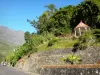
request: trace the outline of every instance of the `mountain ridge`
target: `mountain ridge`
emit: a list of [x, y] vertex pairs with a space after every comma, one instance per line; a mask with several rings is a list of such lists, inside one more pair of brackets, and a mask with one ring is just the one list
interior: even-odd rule
[[24, 37], [24, 32], [20, 30], [17, 31], [9, 28], [5, 26], [1, 26], [0, 24], [0, 40], [3, 40], [14, 44], [19, 45], [23, 44], [25, 42]]
[[15, 49], [17, 49], [15, 48], [25, 43], [24, 34], [24, 32], [20, 30], [17, 31], [9, 28], [5, 26], [0, 25], [0, 61], [2, 61], [5, 57], [6, 55], [10, 53]]

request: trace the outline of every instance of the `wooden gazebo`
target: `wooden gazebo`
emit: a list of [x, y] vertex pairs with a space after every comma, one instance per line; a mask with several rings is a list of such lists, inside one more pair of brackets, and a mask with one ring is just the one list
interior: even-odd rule
[[90, 27], [82, 22], [81, 20], [80, 23], [74, 28], [75, 38], [77, 36], [81, 36], [81, 34], [88, 30], [90, 30]]

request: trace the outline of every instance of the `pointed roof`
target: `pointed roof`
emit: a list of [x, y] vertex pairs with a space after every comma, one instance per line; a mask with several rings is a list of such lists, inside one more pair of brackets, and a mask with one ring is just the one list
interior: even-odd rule
[[74, 29], [81, 27], [85, 28], [86, 26], [86, 28], [89, 27], [89, 26], [83, 23], [82, 20], [80, 22]]

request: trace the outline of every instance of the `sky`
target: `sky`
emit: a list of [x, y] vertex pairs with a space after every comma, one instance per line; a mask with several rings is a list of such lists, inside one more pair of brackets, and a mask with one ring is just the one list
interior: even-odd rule
[[31, 33], [34, 32], [36, 32], [36, 29], [31, 26], [27, 21], [27, 19], [31, 20], [35, 19], [36, 21], [36, 16], [38, 17], [46, 10], [48, 9], [44, 8], [45, 5], [51, 4], [55, 4], [57, 8], [58, 8], [69, 5], [75, 5], [79, 4], [82, 0], [0, 0], [0, 25], [5, 26], [11, 29], [16, 30], [21, 30], [25, 32], [28, 31]]

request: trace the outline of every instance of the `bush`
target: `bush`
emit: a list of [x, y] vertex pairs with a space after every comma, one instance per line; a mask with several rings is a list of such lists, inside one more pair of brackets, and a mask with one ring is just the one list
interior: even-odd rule
[[96, 36], [97, 42], [100, 42], [100, 29], [94, 29], [93, 32], [94, 35]]
[[60, 59], [66, 62], [68, 62], [72, 64], [77, 64], [81, 62], [81, 60], [80, 56], [71, 54], [69, 55], [68, 55], [64, 58], [62, 58]]
[[77, 49], [79, 49], [83, 50], [87, 48], [88, 47], [93, 45], [94, 42], [95, 44], [96, 39], [92, 32], [88, 32], [84, 33], [81, 37], [80, 35], [79, 40], [76, 44], [77, 46]]
[[84, 43], [89, 42], [91, 40], [95, 40], [95, 37], [92, 32], [86, 32], [81, 36], [79, 37], [79, 41], [83, 42]]
[[40, 35], [45, 37], [45, 39], [50, 40], [55, 37], [54, 34], [50, 33], [44, 33], [46, 34], [42, 34]]
[[[28, 44], [26, 44], [27, 43], [23, 44], [23, 45], [17, 48], [17, 50], [12, 55], [9, 55], [6, 57], [6, 61], [9, 62], [12, 66], [15, 66], [16, 63], [17, 63], [17, 61], [22, 58], [24, 56], [27, 55], [28, 53], [31, 52], [30, 55], [32, 52], [37, 52], [37, 49], [31, 45]], [[31, 51], [33, 51], [31, 52]]]
[[11, 59], [10, 64], [14, 67], [17, 62], [19, 59], [19, 57], [15, 55], [14, 54], [12, 61]]
[[53, 44], [59, 40], [60, 39], [56, 38], [53, 38], [53, 39], [49, 41], [48, 46], [50, 46], [55, 45]]
[[32, 36], [31, 43], [34, 47], [36, 46], [40, 46], [39, 45], [49, 41], [53, 38], [54, 38], [56, 37], [52, 34], [48, 33], [48, 34], [35, 35]]
[[81, 50], [85, 50], [84, 49], [88, 48], [88, 44], [86, 43], [81, 43], [79, 46], [80, 51]]

